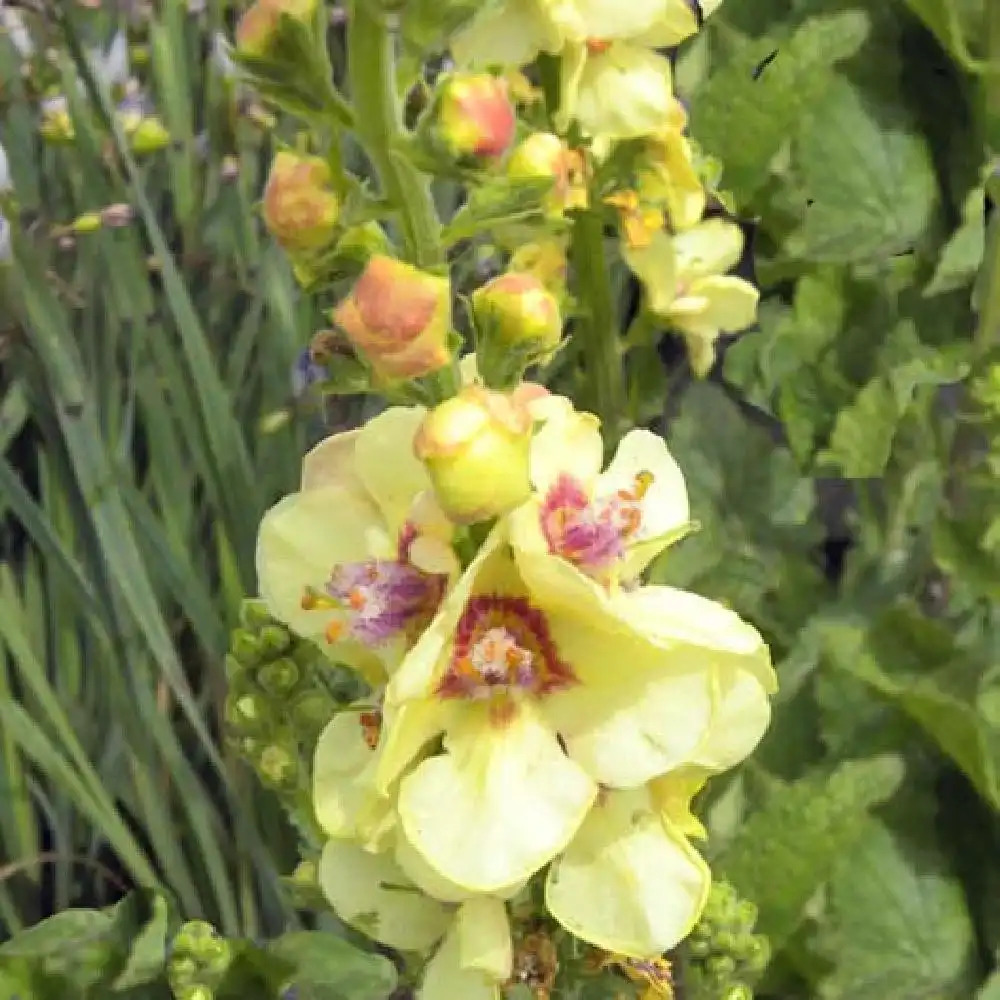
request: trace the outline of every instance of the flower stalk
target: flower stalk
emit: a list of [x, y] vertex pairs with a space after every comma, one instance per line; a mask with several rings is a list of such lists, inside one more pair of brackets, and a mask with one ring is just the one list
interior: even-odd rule
[[431, 195], [429, 181], [404, 155], [401, 148], [406, 138], [397, 90], [393, 37], [385, 21], [371, 4], [355, 0], [350, 9], [348, 29], [348, 56], [351, 94], [355, 115], [356, 132], [376, 171], [383, 193], [397, 217], [405, 256], [411, 263], [424, 268], [439, 266], [443, 260], [439, 221]]

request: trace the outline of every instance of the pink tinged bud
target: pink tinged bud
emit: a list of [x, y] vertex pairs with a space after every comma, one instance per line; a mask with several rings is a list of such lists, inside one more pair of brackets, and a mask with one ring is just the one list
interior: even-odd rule
[[380, 377], [391, 380], [419, 378], [435, 372], [450, 362], [448, 337], [450, 330], [451, 295], [449, 279], [424, 272], [391, 257], [377, 255], [372, 257], [349, 295], [333, 312], [333, 319]]
[[237, 26], [236, 35], [237, 48], [240, 53], [251, 57], [260, 58], [267, 56], [273, 43], [282, 13], [307, 24], [313, 19], [317, 8], [318, 0], [258, 0], [244, 13]]
[[290, 253], [322, 250], [332, 242], [340, 211], [339, 199], [330, 187], [331, 175], [327, 163], [319, 157], [301, 155], [289, 152], [279, 152], [274, 160], [263, 198], [263, 213], [266, 225], [280, 245]]
[[562, 321], [558, 300], [535, 275], [525, 272], [511, 271], [494, 279], [473, 293], [472, 303], [480, 331], [511, 347], [534, 347], [539, 357], [551, 353], [559, 344], [562, 334]]
[[567, 209], [586, 206], [587, 199], [582, 158], [581, 154], [571, 149], [555, 133], [537, 132], [527, 137], [515, 148], [507, 164], [507, 175], [515, 179], [553, 179], [554, 185], [548, 200], [548, 208], [556, 215]]
[[442, 86], [438, 111], [438, 122], [441, 136], [452, 154], [459, 157], [468, 156], [489, 160], [500, 158], [511, 148], [516, 130], [516, 112], [510, 99], [507, 81], [488, 74], [457, 74], [446, 79]]
[[457, 523], [472, 523], [489, 519], [506, 512], [524, 501], [530, 493], [529, 454], [533, 423], [526, 402], [520, 394], [509, 395], [492, 391], [480, 385], [470, 385], [428, 413], [415, 437], [414, 450], [427, 468], [442, 509]]

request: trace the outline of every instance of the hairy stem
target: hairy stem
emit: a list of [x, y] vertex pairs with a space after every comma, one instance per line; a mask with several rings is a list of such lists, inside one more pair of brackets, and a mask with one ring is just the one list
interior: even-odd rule
[[348, 31], [348, 57], [355, 130], [377, 173], [382, 192], [396, 213], [404, 252], [409, 261], [420, 267], [432, 267], [443, 262], [439, 222], [430, 192], [429, 180], [406, 159], [401, 150], [406, 135], [396, 84], [394, 45], [391, 34], [384, 20], [373, 8], [373, 4], [355, 0], [351, 7]]
[[617, 324], [610, 280], [604, 248], [603, 225], [599, 209], [578, 213], [573, 224], [572, 259], [576, 280], [576, 293], [585, 313], [577, 322], [577, 337], [583, 351], [588, 385], [587, 400], [602, 421], [608, 446], [613, 445], [618, 439], [624, 414], [624, 376]]

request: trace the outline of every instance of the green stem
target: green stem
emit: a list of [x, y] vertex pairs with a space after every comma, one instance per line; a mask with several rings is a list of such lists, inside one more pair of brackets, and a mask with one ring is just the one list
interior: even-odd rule
[[[996, 198], [1000, 185], [992, 178], [987, 183], [987, 193], [993, 202], [993, 209], [987, 233], [986, 249], [981, 277], [979, 318], [976, 341], [980, 349], [987, 349], [1000, 335], [1000, 212]], [[984, 122], [991, 151], [994, 155], [1000, 152], [1000, 73], [988, 73], [982, 84]], [[1000, 60], [1000, 6], [992, 4], [987, 11], [988, 50], [987, 57], [991, 64]]]
[[585, 310], [577, 325], [577, 338], [583, 349], [586, 376], [589, 384], [588, 401], [602, 421], [607, 442], [610, 447], [618, 440], [624, 415], [625, 388], [623, 367], [616, 316], [604, 247], [603, 224], [599, 209], [577, 214], [573, 224], [572, 259], [576, 282], [576, 294]]
[[396, 89], [395, 55], [392, 36], [385, 22], [366, 0], [355, 0], [351, 7], [348, 34], [348, 56], [351, 94], [355, 115], [355, 129], [377, 173], [383, 194], [396, 211], [405, 254], [408, 260], [419, 267], [434, 267], [444, 262], [440, 237], [440, 224], [431, 195], [429, 180], [406, 159], [400, 150], [407, 136], [403, 126], [400, 102]]

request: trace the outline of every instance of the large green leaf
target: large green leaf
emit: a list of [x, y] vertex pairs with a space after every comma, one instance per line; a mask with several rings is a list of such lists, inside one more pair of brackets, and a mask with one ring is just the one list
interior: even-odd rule
[[917, 130], [917, 125], [900, 92], [882, 93], [882, 87], [861, 87], [839, 76], [829, 79], [820, 96], [810, 107], [811, 115], [793, 144], [793, 162], [808, 205], [802, 225], [786, 239], [783, 249], [788, 256], [815, 261], [842, 262], [871, 261], [908, 251], [925, 235], [931, 223], [939, 193], [929, 144]]
[[700, 143], [725, 164], [725, 185], [741, 199], [748, 199], [766, 182], [774, 157], [807, 115], [811, 115], [832, 81], [831, 66], [857, 52], [868, 33], [868, 17], [862, 10], [846, 10], [809, 19], [789, 37], [780, 28], [765, 37], [739, 44], [722, 65], [697, 92], [692, 109], [693, 132]]
[[718, 872], [735, 886], [741, 895], [754, 901], [760, 909], [759, 929], [779, 948], [802, 921], [804, 908], [818, 888], [827, 881], [841, 857], [850, 852], [865, 830], [869, 810], [892, 796], [904, 776], [901, 759], [890, 755], [880, 757], [843, 763], [831, 773], [815, 774], [774, 791], [759, 811], [751, 815], [716, 865]]
[[841, 858], [829, 886], [828, 905], [818, 943], [824, 955], [834, 964], [834, 971], [823, 980], [816, 995], [824, 1000], [966, 1000], [970, 993], [975, 939], [961, 884], [950, 870], [947, 858], [936, 845], [901, 838], [880, 822], [869, 821], [850, 852]]
[[301, 1000], [384, 1000], [395, 988], [397, 976], [393, 965], [386, 958], [361, 951], [344, 940], [326, 932], [297, 932], [285, 934], [268, 947], [269, 954], [293, 967], [290, 980], [296, 988], [296, 996]]

